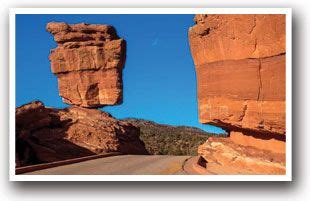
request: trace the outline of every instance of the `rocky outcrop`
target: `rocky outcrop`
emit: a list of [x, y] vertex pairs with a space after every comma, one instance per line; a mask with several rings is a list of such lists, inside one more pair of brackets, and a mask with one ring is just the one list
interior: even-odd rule
[[207, 142], [206, 142], [198, 148], [198, 154], [202, 156], [207, 162], [206, 166], [208, 171], [214, 174], [285, 174], [286, 170], [285, 165], [285, 156], [286, 155], [250, 146], [244, 146], [237, 143], [232, 142], [230, 138], [226, 138], [210, 137]]
[[100, 110], [83, 108], [75, 106], [63, 109], [57, 109], [45, 107], [42, 102], [36, 101], [16, 108], [16, 167], [22, 166], [56, 161], [97, 154], [112, 152], [120, 152], [126, 154], [147, 154], [144, 144], [139, 138], [140, 129], [129, 123], [118, 120], [114, 118], [109, 114]]
[[275, 132], [281, 134], [285, 134], [285, 15], [198, 15], [195, 17], [196, 25], [190, 28], [189, 33], [190, 46], [196, 69], [197, 79], [200, 123], [211, 123], [225, 127], [229, 130], [235, 127], [246, 128], [259, 131]]
[[61, 22], [49, 22], [46, 27], [47, 31], [54, 35], [54, 39], [59, 46], [51, 51], [49, 58], [51, 62], [51, 69], [58, 79], [58, 83], [59, 93], [65, 103], [89, 108], [100, 107], [107, 105], [115, 105], [122, 102], [122, 69], [125, 63], [126, 49], [126, 45], [125, 40], [118, 37], [116, 31], [112, 26], [106, 25], [91, 25], [83, 23], [71, 25]]
[[[197, 79], [197, 89], [199, 117], [200, 122], [219, 126], [226, 130], [230, 135], [229, 143], [234, 143], [241, 146], [258, 148], [276, 153], [285, 154], [286, 115], [285, 88], [285, 82], [286, 78], [285, 73], [286, 52], [285, 15], [217, 15], [196, 15], [194, 20], [197, 24], [189, 29], [189, 37], [190, 47], [195, 66]], [[203, 147], [199, 150], [205, 150]], [[207, 154], [200, 153], [206, 156]]]

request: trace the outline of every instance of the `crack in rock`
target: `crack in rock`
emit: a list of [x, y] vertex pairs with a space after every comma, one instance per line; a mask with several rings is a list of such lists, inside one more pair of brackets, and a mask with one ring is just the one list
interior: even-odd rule
[[258, 92], [257, 101], [260, 100], [261, 93], [262, 89], [262, 85], [261, 72], [261, 60], [259, 57], [258, 61], [259, 61], [258, 71], [259, 81], [259, 85]]
[[237, 120], [242, 121], [246, 114], [246, 112], [248, 108], [247, 103], [246, 103], [243, 108], [242, 113], [239, 118], [239, 119]]
[[249, 33], [249, 34], [253, 34], [252, 33], [254, 30], [257, 24], [256, 23], [256, 16], [254, 16], [254, 24]]

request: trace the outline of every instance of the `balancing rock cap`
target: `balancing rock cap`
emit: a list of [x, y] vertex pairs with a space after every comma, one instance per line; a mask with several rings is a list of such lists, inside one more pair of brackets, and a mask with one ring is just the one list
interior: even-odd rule
[[69, 24], [62, 22], [51, 22], [46, 25], [46, 30], [52, 34], [58, 46], [51, 50], [49, 58], [52, 72], [57, 76], [58, 80], [59, 95], [62, 97], [64, 102], [68, 104], [91, 108], [104, 107], [102, 106], [120, 104], [122, 101], [122, 70], [124, 66], [126, 57], [126, 43], [124, 39], [119, 38], [114, 27], [107, 25], [97, 25], [81, 23], [79, 24]]

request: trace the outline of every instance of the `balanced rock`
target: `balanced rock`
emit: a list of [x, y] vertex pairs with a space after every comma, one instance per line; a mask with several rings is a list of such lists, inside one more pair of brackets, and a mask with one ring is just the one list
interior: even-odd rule
[[[197, 78], [197, 85], [199, 120], [202, 123], [206, 123], [222, 127], [230, 136], [230, 143], [235, 143], [247, 147], [252, 147], [285, 155], [286, 114], [286, 96], [285, 87], [286, 75], [285, 71], [286, 55], [286, 50], [285, 15], [278, 14], [267, 15], [263, 14], [237, 15], [228, 14], [222, 15], [213, 14], [211, 15], [196, 15], [194, 19], [196, 23], [193, 27], [190, 27], [188, 34], [191, 51], [195, 66]], [[222, 144], [227, 143], [224, 140]], [[207, 158], [206, 154], [202, 154]]]
[[113, 152], [120, 152], [126, 154], [148, 154], [146, 150], [143, 142], [139, 139], [140, 129], [129, 123], [118, 120], [114, 118], [109, 114], [96, 109], [91, 109], [74, 106], [63, 109], [57, 109], [45, 107], [42, 102], [36, 101], [16, 108], [16, 166], [22, 166], [56, 161], [98, 154]]
[[111, 26], [107, 25], [92, 25], [83, 23], [79, 24], [70, 25], [63, 22], [49, 22], [46, 27], [47, 31], [54, 35], [54, 39], [58, 45], [56, 49], [51, 50], [49, 58], [51, 62], [51, 69], [58, 79], [58, 83], [59, 93], [65, 103], [85, 107], [92, 108], [101, 107], [107, 105], [114, 105], [122, 103], [122, 70], [125, 62], [126, 52], [126, 44], [124, 39], [120, 39], [117, 34], [115, 29]]

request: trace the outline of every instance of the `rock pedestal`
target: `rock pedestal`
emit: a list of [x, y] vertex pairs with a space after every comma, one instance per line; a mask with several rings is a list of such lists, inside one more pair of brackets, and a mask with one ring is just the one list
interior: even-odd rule
[[129, 123], [118, 120], [114, 118], [109, 114], [96, 109], [91, 109], [74, 106], [64, 109], [57, 109], [45, 107], [42, 102], [36, 101], [16, 108], [16, 166], [21, 166], [58, 161], [97, 154], [113, 152], [120, 152], [126, 154], [148, 154], [146, 150], [143, 142], [139, 139], [140, 129]]

